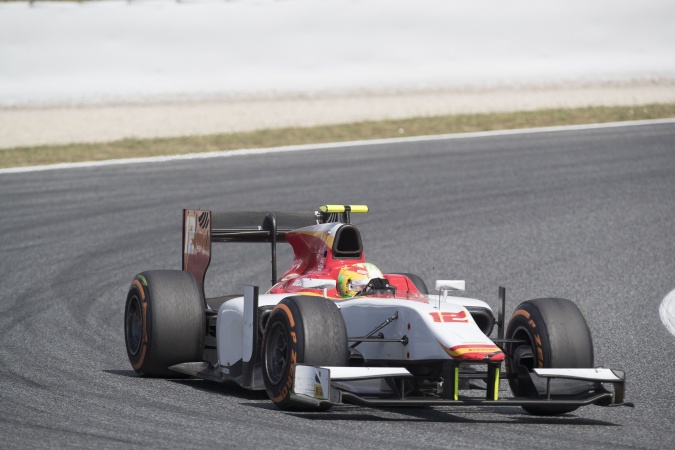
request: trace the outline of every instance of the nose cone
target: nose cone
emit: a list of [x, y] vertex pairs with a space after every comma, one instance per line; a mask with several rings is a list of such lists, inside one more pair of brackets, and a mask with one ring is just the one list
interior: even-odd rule
[[443, 346], [444, 349], [453, 359], [463, 361], [499, 362], [504, 360], [505, 355], [496, 345], [479, 343], [473, 344], [469, 343], [454, 346], [450, 348]]

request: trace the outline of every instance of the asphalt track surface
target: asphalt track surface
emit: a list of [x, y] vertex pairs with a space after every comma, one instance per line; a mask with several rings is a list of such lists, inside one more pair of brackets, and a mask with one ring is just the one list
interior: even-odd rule
[[[166, 162], [0, 175], [1, 220], [0, 363], [0, 448], [41, 447], [410, 448], [675, 448], [674, 338], [659, 321], [659, 303], [675, 286], [675, 124], [637, 126], [364, 146], [204, 160]], [[628, 399], [635, 402], [636, 409], [588, 407], [560, 417], [534, 417], [516, 408], [457, 407], [382, 409], [342, 406], [320, 414], [279, 412], [264, 395], [200, 380], [141, 379], [135, 376], [127, 360], [123, 335], [124, 298], [133, 275], [146, 269], [180, 268], [181, 210], [186, 207], [220, 210], [307, 210], [326, 203], [367, 203], [372, 213], [353, 219], [360, 226], [368, 259], [386, 271], [417, 272], [431, 285], [436, 278], [467, 279], [467, 295], [495, 302], [499, 284], [507, 287], [507, 311], [526, 298], [558, 296], [574, 299], [586, 316], [595, 340], [596, 364], [628, 371]], [[224, 244], [217, 249], [207, 282], [207, 295], [231, 293], [247, 282], [269, 287], [269, 247], [259, 244]]]

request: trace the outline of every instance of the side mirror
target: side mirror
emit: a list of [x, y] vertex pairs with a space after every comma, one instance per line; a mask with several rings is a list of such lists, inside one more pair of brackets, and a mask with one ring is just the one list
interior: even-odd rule
[[448, 293], [448, 291], [465, 291], [465, 280], [436, 280], [435, 286], [437, 291], [441, 291], [442, 295], [439, 296], [438, 302], [438, 306], [440, 309], [440, 303], [446, 301]]
[[336, 287], [336, 280], [332, 279], [321, 279], [305, 278], [301, 278], [301, 287], [304, 289], [322, 289], [324, 298], [328, 297], [327, 296], [327, 289]]
[[436, 291], [449, 291], [447, 290], [464, 291], [465, 289], [465, 280], [437, 280], [435, 285]]

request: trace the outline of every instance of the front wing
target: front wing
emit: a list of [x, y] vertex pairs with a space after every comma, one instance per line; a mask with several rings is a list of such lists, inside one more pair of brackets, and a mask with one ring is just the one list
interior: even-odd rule
[[[365, 406], [382, 407], [407, 406], [479, 405], [484, 406], [523, 406], [527, 407], [548, 406], [552, 407], [597, 405], [602, 406], [635, 406], [631, 403], [624, 401], [625, 372], [608, 369], [536, 369], [530, 375], [534, 384], [544, 388], [539, 390], [540, 395], [536, 398], [515, 397], [498, 399], [499, 378], [488, 384], [486, 397], [460, 396], [458, 379], [445, 385], [437, 396], [405, 396], [403, 381], [414, 376], [404, 368], [336, 367], [321, 367], [297, 364], [292, 395], [295, 400], [312, 405], [349, 403]], [[365, 380], [377, 380], [386, 381], [388, 386], [394, 386], [393, 391], [381, 396], [371, 391], [358, 389], [359, 383]], [[559, 395], [569, 381], [577, 385], [581, 382], [587, 383], [586, 389], [573, 395]], [[614, 387], [613, 391], [606, 389], [603, 384], [610, 384]]]

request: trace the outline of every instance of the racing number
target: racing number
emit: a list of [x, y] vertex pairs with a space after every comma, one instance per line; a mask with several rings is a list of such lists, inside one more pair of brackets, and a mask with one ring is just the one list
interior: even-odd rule
[[442, 311], [444, 312], [431, 312], [430, 314], [434, 322], [441, 322], [446, 323], [450, 322], [461, 323], [467, 323], [468, 319], [467, 315], [465, 311], [461, 311], [456, 313], [454, 312]]

